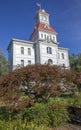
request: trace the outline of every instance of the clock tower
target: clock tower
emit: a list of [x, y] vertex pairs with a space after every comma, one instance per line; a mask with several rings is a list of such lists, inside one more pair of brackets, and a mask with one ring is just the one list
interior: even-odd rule
[[36, 14], [34, 18], [35, 24], [36, 25], [40, 23], [47, 24], [49, 25], [49, 14], [47, 12], [46, 13], [44, 9], [40, 10], [36, 13]]
[[46, 39], [54, 41], [56, 44], [57, 42], [57, 36], [56, 38], [57, 32], [54, 30], [55, 29], [50, 26], [49, 17], [49, 13], [48, 13], [43, 9], [40, 10], [38, 10], [34, 18], [34, 24], [35, 22], [34, 30], [30, 37], [30, 40], [34, 42], [34, 41], [41, 40], [46, 40]]

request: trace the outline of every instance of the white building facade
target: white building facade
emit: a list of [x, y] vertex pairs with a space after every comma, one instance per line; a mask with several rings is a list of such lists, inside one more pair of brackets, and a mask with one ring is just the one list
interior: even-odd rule
[[13, 70], [17, 68], [18, 67], [30, 65], [37, 64], [45, 64], [65, 66], [67, 68], [69, 68], [69, 64], [68, 49], [66, 48], [59, 47], [59, 43], [57, 41], [57, 33], [50, 25], [49, 18], [49, 14], [43, 10], [38, 10], [34, 18], [35, 26], [34, 25], [34, 30], [30, 37], [30, 41], [21, 40], [17, 39], [12, 39], [9, 44], [8, 49], [8, 53], [10, 65], [10, 70]]

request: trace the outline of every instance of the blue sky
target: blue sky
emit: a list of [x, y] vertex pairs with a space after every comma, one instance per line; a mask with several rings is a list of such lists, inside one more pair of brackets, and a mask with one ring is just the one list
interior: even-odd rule
[[50, 22], [51, 26], [55, 28], [58, 33], [58, 35], [57, 37], [60, 44], [59, 46], [69, 48], [69, 54], [74, 53], [81, 53], [81, 0], [0, 0], [0, 49], [2, 50], [6, 57], [8, 57], [7, 48], [7, 47], [9, 43], [12, 38], [15, 38], [23, 40], [29, 40], [29, 37], [33, 30], [34, 25], [34, 21], [33, 19], [36, 12], [39, 8], [36, 6], [36, 2], [41, 3], [42, 7], [42, 9], [45, 9], [50, 15]]

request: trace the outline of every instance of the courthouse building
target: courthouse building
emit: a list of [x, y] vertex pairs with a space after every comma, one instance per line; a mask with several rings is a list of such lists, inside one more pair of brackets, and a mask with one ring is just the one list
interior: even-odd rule
[[10, 65], [10, 70], [14, 70], [15, 69], [19, 66], [24, 66], [36, 64], [45, 64], [65, 66], [67, 69], [69, 66], [69, 60], [68, 53], [68, 49], [63, 47], [59, 47], [59, 44], [57, 40], [57, 33], [54, 28], [51, 27], [49, 19], [49, 13], [42, 9], [41, 9], [37, 11], [35, 16], [34, 19], [35, 24], [34, 29], [29, 39], [30, 39], [29, 41], [18, 39], [12, 39], [9, 44], [8, 47], [8, 53]]

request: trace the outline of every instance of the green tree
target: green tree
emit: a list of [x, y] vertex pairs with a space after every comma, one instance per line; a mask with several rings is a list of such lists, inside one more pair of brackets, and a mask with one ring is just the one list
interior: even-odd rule
[[70, 55], [69, 60], [70, 58], [70, 67], [76, 69], [77, 63], [77, 55], [73, 53], [74, 54]]
[[72, 53], [74, 54], [70, 55], [70, 59], [69, 57], [70, 61], [70, 67], [78, 71], [81, 71], [81, 53], [77, 54]]
[[80, 71], [81, 71], [81, 53], [78, 54], [77, 63], [77, 70]]
[[0, 49], [0, 76], [5, 76], [3, 75], [7, 74], [8, 70], [8, 66], [9, 64], [2, 52]]

